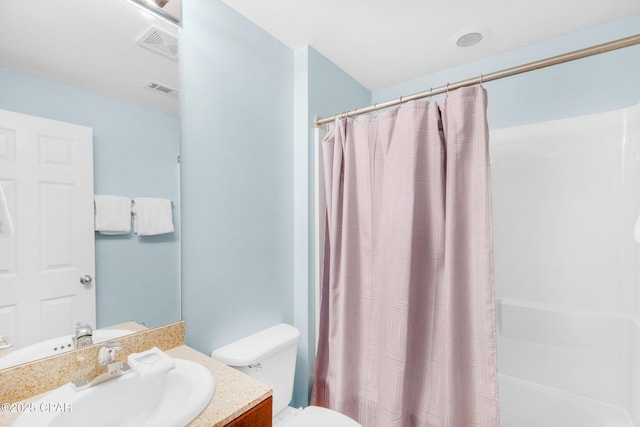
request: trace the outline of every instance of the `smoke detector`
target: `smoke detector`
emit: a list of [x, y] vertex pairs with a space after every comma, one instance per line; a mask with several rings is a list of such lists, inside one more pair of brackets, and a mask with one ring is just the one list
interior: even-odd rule
[[137, 40], [137, 44], [153, 51], [175, 61], [178, 61], [179, 55], [179, 46], [177, 37], [157, 27], [153, 26]]
[[482, 41], [490, 32], [487, 28], [479, 26], [474, 26], [472, 27], [468, 27], [458, 32], [451, 37], [451, 42], [457, 46], [457, 47], [466, 48], [476, 45]]

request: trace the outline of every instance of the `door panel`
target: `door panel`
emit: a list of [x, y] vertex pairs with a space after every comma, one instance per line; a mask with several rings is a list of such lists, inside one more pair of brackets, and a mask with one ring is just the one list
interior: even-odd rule
[[6, 335], [18, 346], [73, 333], [76, 321], [86, 322], [95, 327], [95, 280], [85, 286], [79, 279], [86, 274], [95, 277], [93, 215], [93, 169], [92, 130], [86, 127], [0, 110], [0, 180], [13, 222], [14, 232], [10, 238], [0, 238], [0, 335]]

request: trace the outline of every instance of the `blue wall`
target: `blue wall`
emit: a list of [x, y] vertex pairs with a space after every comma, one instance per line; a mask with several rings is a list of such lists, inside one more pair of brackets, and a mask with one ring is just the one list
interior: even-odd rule
[[182, 186], [183, 223], [182, 250], [183, 317], [186, 322], [186, 343], [206, 354], [221, 345], [281, 321], [292, 322], [293, 228], [292, 176], [293, 110], [293, 51], [217, 0], [190, 0], [183, 3], [183, 28], [181, 32]]
[[[495, 70], [631, 34], [638, 28], [638, 18], [631, 18], [584, 31], [370, 93], [311, 47], [304, 47], [293, 52], [219, 1], [194, 0], [185, 3], [181, 40], [183, 136], [182, 190], [183, 216], [183, 316], [187, 325], [187, 343], [203, 352], [280, 321], [293, 322], [301, 332], [294, 397], [294, 405], [307, 405], [313, 370], [315, 345], [314, 322], [313, 159], [314, 115], [327, 116]], [[638, 100], [637, 92], [625, 90], [637, 70], [638, 54], [636, 48], [487, 84], [490, 97], [490, 122], [494, 128], [628, 105]], [[614, 79], [614, 86], [601, 85]]]
[[294, 324], [301, 332], [296, 371], [296, 380], [294, 392], [294, 406], [308, 406], [310, 389], [315, 362], [315, 296], [314, 292], [315, 276], [315, 244], [314, 233], [315, 209], [313, 188], [314, 184], [314, 173], [315, 115], [327, 116], [350, 109], [366, 106], [370, 103], [370, 92], [309, 45], [295, 50], [294, 152], [294, 258], [293, 262], [294, 272]]
[[[176, 158], [180, 151], [180, 121], [179, 117], [4, 68], [0, 68], [0, 108], [21, 113], [87, 126], [93, 128], [94, 142], [94, 190], [96, 194], [161, 197], [174, 200], [174, 223], [179, 231], [179, 176]], [[143, 322], [151, 327], [180, 320], [179, 233], [172, 234], [142, 238], [130, 234], [126, 236], [103, 236], [96, 233], [96, 266], [97, 326], [102, 327], [128, 320]]]
[[308, 405], [315, 343], [313, 316], [313, 239], [312, 194], [313, 176], [311, 150], [313, 139], [313, 114], [327, 114], [369, 103], [370, 93], [310, 47], [293, 52], [219, 1], [194, 1], [184, 4], [181, 41], [183, 136], [182, 156], [183, 250], [183, 314], [187, 327], [187, 343], [205, 353], [219, 346], [280, 321], [292, 322], [301, 332], [293, 404]]
[[[640, 101], [640, 45], [611, 52], [483, 84], [489, 95], [488, 114], [490, 128], [499, 128], [594, 113], [625, 107]], [[378, 103], [441, 86], [458, 81], [563, 53], [637, 34], [640, 27], [640, 14], [631, 16], [492, 57], [449, 69], [372, 92], [372, 103]]]

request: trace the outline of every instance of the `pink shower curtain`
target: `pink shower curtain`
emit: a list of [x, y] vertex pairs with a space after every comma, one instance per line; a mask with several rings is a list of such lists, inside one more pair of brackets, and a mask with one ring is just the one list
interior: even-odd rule
[[366, 427], [499, 427], [494, 297], [490, 176], [486, 114], [486, 91], [480, 86], [451, 91], [440, 106], [434, 102], [412, 102], [381, 113], [336, 121], [322, 143], [324, 154], [327, 218], [319, 345], [312, 403], [346, 413]]

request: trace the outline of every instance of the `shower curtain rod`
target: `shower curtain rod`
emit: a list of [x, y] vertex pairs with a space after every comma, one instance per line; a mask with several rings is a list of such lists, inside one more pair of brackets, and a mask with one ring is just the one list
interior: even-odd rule
[[325, 118], [316, 117], [315, 121], [316, 127], [335, 121], [336, 118], [342, 118], [355, 116], [398, 105], [410, 101], [420, 99], [454, 90], [463, 87], [479, 84], [563, 63], [635, 45], [640, 44], [640, 34], [593, 46], [532, 62], [479, 76], [408, 96], [404, 96], [397, 99], [350, 111], [335, 115], [331, 117]]

